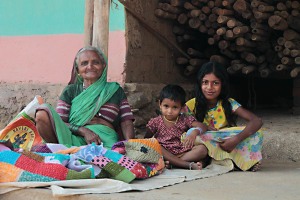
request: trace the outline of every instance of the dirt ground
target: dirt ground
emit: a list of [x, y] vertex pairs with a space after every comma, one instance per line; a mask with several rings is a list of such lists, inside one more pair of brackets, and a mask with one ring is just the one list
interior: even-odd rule
[[132, 191], [120, 193], [106, 194], [89, 194], [60, 197], [53, 197], [50, 189], [43, 188], [23, 189], [7, 193], [0, 196], [0, 199], [11, 200], [19, 199], [26, 200], [50, 200], [54, 199], [59, 200], [125, 200], [129, 199], [134, 200], [162, 200], [166, 199], [179, 200], [209, 200], [213, 199], [232, 200], [237, 200], [241, 199], [246, 200], [256, 200], [260, 199], [269, 200], [279, 199], [290, 200], [298, 200], [300, 195], [299, 184], [300, 186], [300, 162], [265, 160], [260, 171], [256, 172], [246, 172], [236, 171], [217, 176], [185, 182], [162, 188], [148, 191]]
[[264, 123], [263, 128], [264, 133], [263, 154], [264, 159], [280, 160], [285, 161], [300, 161], [300, 148], [299, 144], [300, 140], [300, 115], [296, 115], [292, 114], [290, 110], [286, 109], [269, 109], [267, 110], [262, 110], [254, 111], [257, 115], [261, 117]]

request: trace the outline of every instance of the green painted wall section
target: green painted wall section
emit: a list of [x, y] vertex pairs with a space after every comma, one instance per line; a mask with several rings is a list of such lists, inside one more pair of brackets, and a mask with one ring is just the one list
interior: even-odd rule
[[124, 7], [119, 1], [115, 0], [113, 0], [113, 3], [111, 4], [110, 17], [110, 22], [109, 27], [110, 31], [116, 31], [125, 30], [125, 16]]
[[[85, 0], [0, 0], [0, 36], [15, 36], [38, 35], [61, 34], [83, 34], [84, 30], [84, 22]], [[111, 7], [110, 24], [110, 31], [125, 30], [124, 7], [116, 0], [114, 0]]]

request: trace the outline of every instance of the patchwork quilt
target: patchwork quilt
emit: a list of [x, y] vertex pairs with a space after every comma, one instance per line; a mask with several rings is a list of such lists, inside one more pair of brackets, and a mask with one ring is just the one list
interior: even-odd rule
[[[142, 161], [126, 155], [126, 148], [131, 154], [132, 146], [138, 146], [135, 144], [152, 144], [146, 139], [141, 139], [147, 141], [132, 140], [121, 142], [117, 144], [119, 150], [124, 149], [121, 151], [108, 150], [101, 145], [90, 144], [85, 146], [69, 148], [57, 143], [57, 146], [65, 148], [57, 148], [56, 151], [53, 151], [54, 144], [41, 144], [30, 151], [17, 152], [8, 150], [0, 151], [0, 182], [17, 182], [36, 181], [45, 182], [65, 180], [80, 179], [110, 178], [123, 181], [129, 183], [135, 179], [145, 179], [161, 173], [164, 168], [161, 152], [156, 146], [156, 150], [151, 149], [151, 145], [141, 148], [133, 154], [136, 155], [148, 154], [148, 157], [152, 157], [152, 159], [148, 159]], [[147, 147], [148, 151], [144, 150]], [[142, 151], [142, 154], [137, 152]], [[155, 155], [152, 155], [155, 150]]]

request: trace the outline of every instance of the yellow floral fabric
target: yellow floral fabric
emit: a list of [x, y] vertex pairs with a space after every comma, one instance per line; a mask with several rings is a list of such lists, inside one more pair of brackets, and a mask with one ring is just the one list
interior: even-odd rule
[[[214, 108], [211, 108], [205, 116], [203, 123], [209, 126], [215, 127], [217, 130], [227, 127], [228, 125], [227, 119], [226, 119], [224, 110], [222, 106], [222, 100], [219, 100]], [[189, 111], [193, 113], [191, 114], [195, 115], [196, 112], [195, 107], [195, 98], [194, 98], [185, 103], [187, 106]], [[237, 108], [241, 106], [238, 102], [231, 98], [229, 100], [232, 106], [232, 112], [235, 112]]]

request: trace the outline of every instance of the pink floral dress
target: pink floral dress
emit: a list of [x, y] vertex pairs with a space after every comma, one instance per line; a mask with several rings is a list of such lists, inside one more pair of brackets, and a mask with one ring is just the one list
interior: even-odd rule
[[190, 148], [184, 147], [181, 141], [181, 135], [185, 132], [190, 128], [192, 127], [192, 123], [197, 120], [192, 116], [184, 115], [185, 114], [179, 116], [179, 118], [177, 122], [171, 127], [167, 127], [164, 123], [163, 118], [160, 116], [153, 118], [148, 122], [147, 127], [154, 135], [154, 136], [162, 146], [173, 154], [178, 155], [188, 151], [192, 149]]

